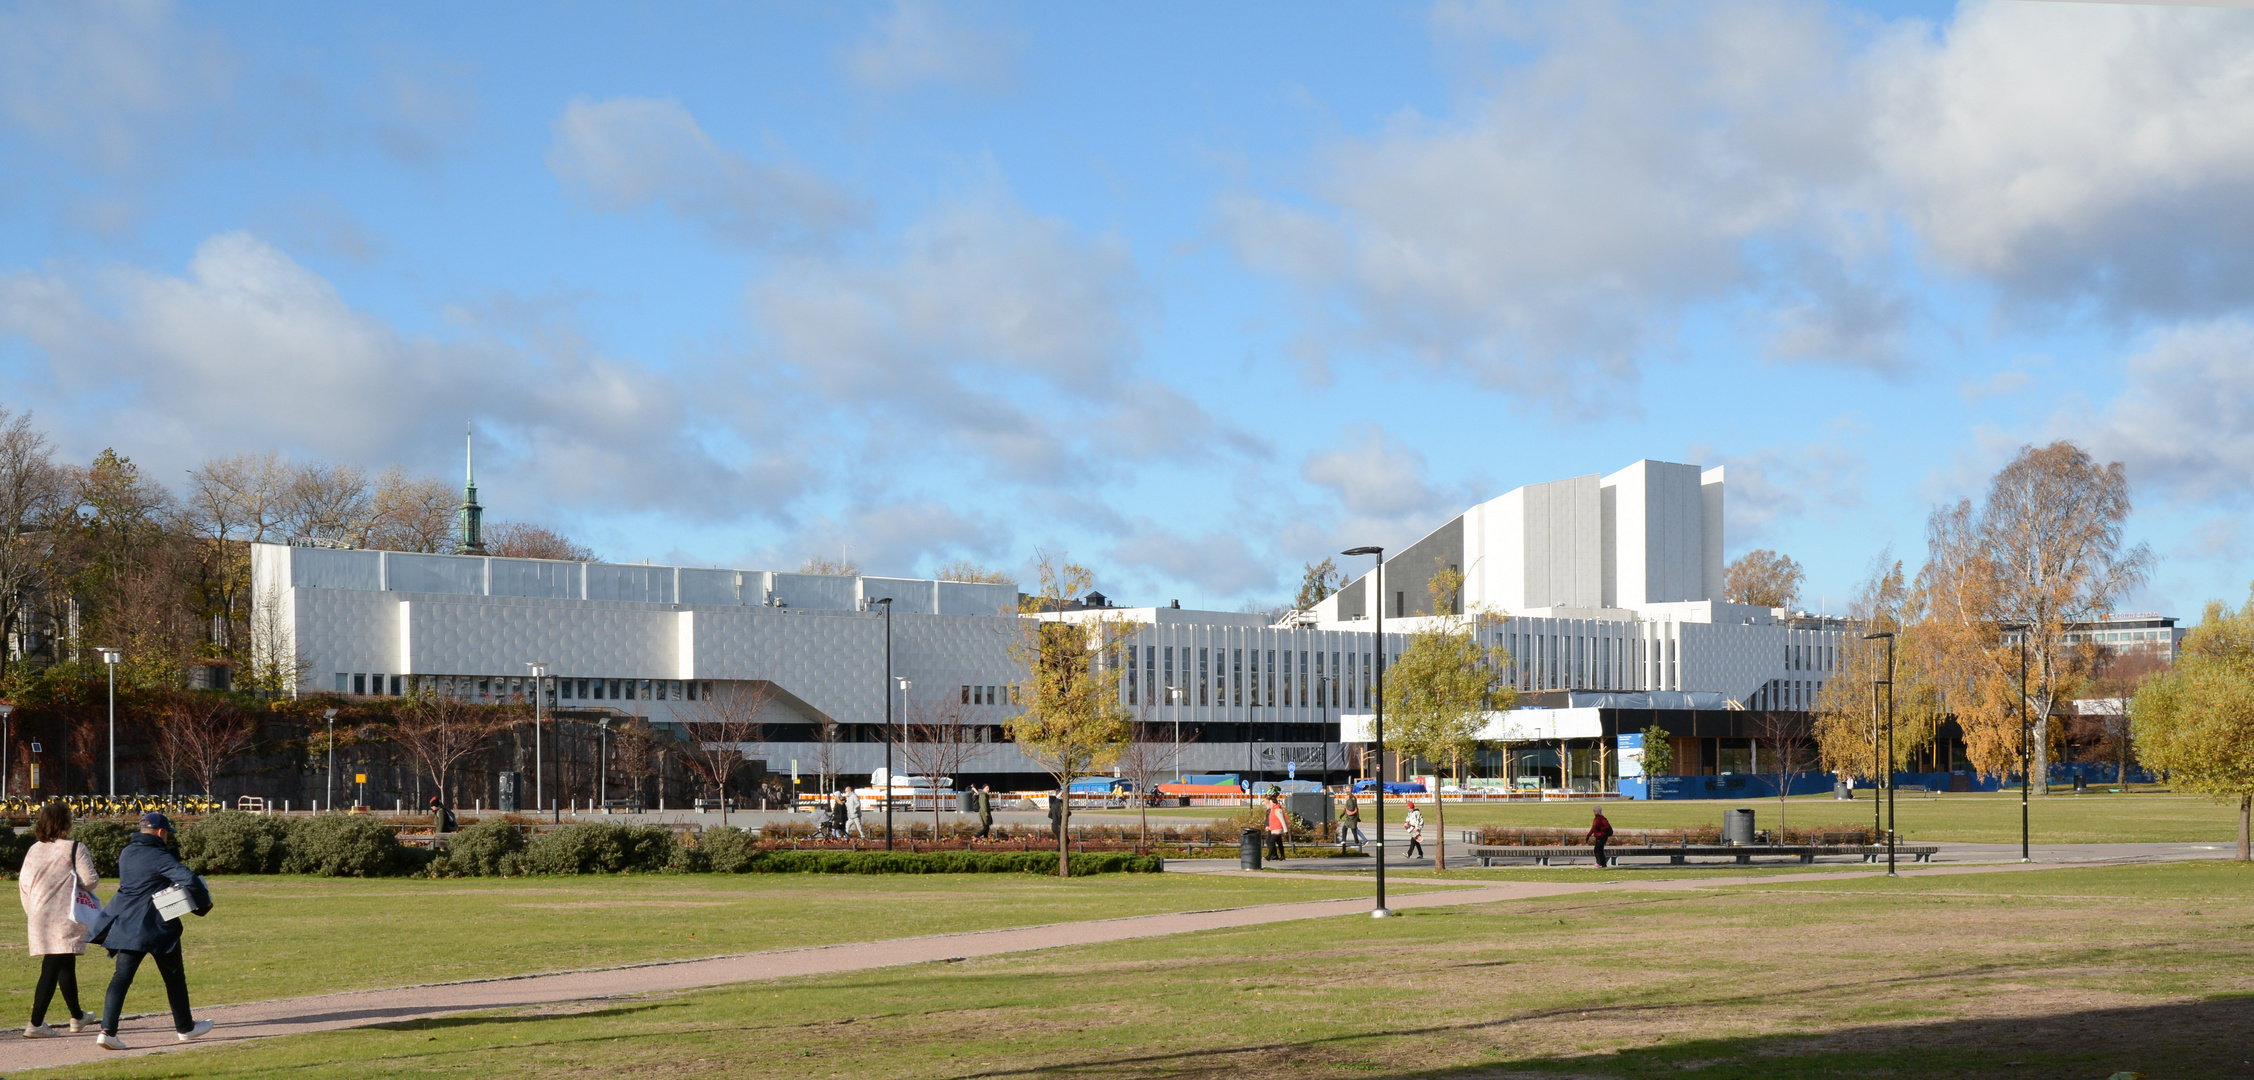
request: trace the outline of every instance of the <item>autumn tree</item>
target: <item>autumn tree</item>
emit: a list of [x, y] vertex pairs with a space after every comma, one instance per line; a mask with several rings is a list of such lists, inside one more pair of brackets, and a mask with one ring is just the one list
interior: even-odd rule
[[54, 567], [52, 524], [63, 507], [64, 476], [53, 461], [53, 452], [44, 434], [31, 426], [29, 413], [12, 413], [0, 407], [0, 675], [14, 650], [5, 646], [21, 633], [29, 595], [44, 585]]
[[488, 554], [500, 557], [559, 560], [581, 562], [595, 561], [592, 550], [549, 528], [527, 523], [503, 521], [486, 526], [482, 534]]
[[678, 720], [686, 735], [685, 758], [689, 765], [720, 799], [723, 826], [727, 825], [727, 784], [746, 757], [745, 748], [763, 740], [762, 714], [777, 695], [768, 683], [716, 682], [706, 685], [697, 700], [688, 704], [687, 716]]
[[1725, 589], [1729, 602], [1769, 608], [1789, 608], [1798, 598], [1804, 578], [1803, 567], [1790, 557], [1767, 549], [1755, 549], [1727, 566]]
[[207, 798], [216, 798], [216, 781], [225, 768], [253, 747], [256, 730], [255, 720], [221, 696], [205, 694], [177, 694], [169, 696], [161, 709], [158, 736], [160, 757], [189, 773]]
[[802, 574], [828, 576], [856, 576], [862, 573], [860, 565], [848, 559], [841, 553], [840, 557], [834, 560], [818, 555], [811, 555], [804, 559], [797, 572]]
[[[1964, 728], [1968, 755], [1982, 772], [2003, 773], [2015, 767], [2020, 743], [2021, 689], [2018, 684], [2018, 635], [2024, 635], [2029, 668], [2025, 695], [2032, 713], [2030, 781], [2036, 794], [2045, 793], [2054, 728], [2050, 720], [2060, 702], [2071, 698], [2092, 659], [2090, 651], [2067, 639], [2070, 626], [2101, 615], [2124, 591], [2143, 582], [2153, 561], [2148, 547], [2123, 547], [2123, 527], [2132, 507], [2125, 470], [2121, 463], [2100, 464], [2070, 441], [2025, 448], [1995, 476], [1979, 508], [1967, 500], [1936, 510], [1928, 522], [1929, 563], [1920, 578], [1931, 625], [1927, 645], [1954, 714]], [[2025, 631], [2005, 632], [2005, 625], [2024, 625]]]
[[1132, 628], [1122, 620], [1094, 617], [1068, 619], [1042, 616], [1059, 611], [1073, 598], [1085, 594], [1093, 585], [1093, 573], [1083, 566], [1038, 551], [1036, 558], [1037, 590], [1024, 598], [1019, 621], [1019, 635], [1010, 652], [1021, 674], [1011, 699], [1023, 709], [1006, 724], [1020, 750], [1056, 780], [1060, 810], [1058, 834], [1058, 876], [1069, 876], [1069, 783], [1075, 777], [1112, 764], [1131, 737], [1130, 717], [1121, 702], [1117, 656]]
[[[1386, 671], [1387, 746], [1404, 759], [1421, 756], [1436, 767], [1454, 763], [1460, 781], [1462, 760], [1475, 754], [1487, 711], [1507, 711], [1515, 705], [1516, 693], [1505, 676], [1510, 658], [1500, 647], [1483, 643], [1486, 612], [1467, 615], [1440, 615], [1411, 636], [1409, 647]], [[1440, 565], [1426, 584], [1435, 613], [1458, 609], [1464, 574]], [[1435, 792], [1435, 870], [1446, 870], [1445, 801]]]
[[958, 558], [943, 564], [934, 572], [935, 580], [990, 584], [1010, 584], [1015, 579], [1005, 571], [988, 568], [971, 560]]
[[425, 691], [417, 694], [394, 713], [387, 733], [391, 742], [414, 759], [444, 805], [455, 805], [449, 780], [462, 762], [488, 749], [500, 733], [533, 718], [520, 706], [476, 705], [448, 695]]
[[[1902, 563], [1883, 551], [1849, 604], [1849, 619], [1863, 631], [1842, 636], [1836, 664], [1816, 694], [1812, 732], [1817, 745], [1817, 763], [1821, 769], [1882, 784], [1912, 761], [1934, 738], [1942, 710], [1941, 688], [1933, 682], [1933, 630], [1922, 617], [1922, 601], [1910, 588]], [[1888, 678], [1889, 641], [1864, 636], [1879, 633], [1893, 633], [1894, 728], [1891, 766], [1880, 768], [1887, 741], [1878, 685]]]
[[937, 796], [939, 781], [961, 773], [980, 749], [976, 726], [984, 721], [977, 707], [945, 694], [917, 696], [905, 703], [903, 740], [893, 748], [912, 774], [925, 776], [933, 783], [933, 839], [940, 838], [942, 809]]
[[2254, 594], [2247, 603], [2235, 611], [2220, 602], [2210, 602], [2199, 625], [2187, 637], [2175, 666], [2146, 680], [2131, 703], [2132, 728], [2142, 762], [2164, 772], [2172, 786], [2238, 801], [2239, 820], [2236, 859], [2250, 861], [2250, 825], [2254, 825]]
[[1303, 577], [1292, 606], [1298, 611], [1307, 611], [1323, 601], [1335, 592], [1342, 576], [1331, 558], [1326, 558], [1319, 563], [1304, 564]]
[[1654, 723], [1643, 730], [1643, 770], [1646, 777], [1671, 775], [1674, 767], [1674, 748], [1671, 736], [1662, 726]]

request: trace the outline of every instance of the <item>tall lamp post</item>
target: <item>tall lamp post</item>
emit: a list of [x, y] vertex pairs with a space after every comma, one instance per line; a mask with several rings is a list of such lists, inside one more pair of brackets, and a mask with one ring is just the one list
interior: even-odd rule
[[121, 657], [120, 650], [115, 648], [97, 647], [107, 670], [108, 684], [108, 722], [109, 726], [108, 749], [108, 796], [114, 800], [117, 794], [116, 777], [116, 720], [115, 697], [115, 669]]
[[608, 741], [611, 717], [606, 716], [599, 718], [600, 736], [598, 771], [598, 788], [597, 807], [607, 813], [607, 775]]
[[327, 726], [326, 754], [327, 758], [324, 805], [334, 810], [334, 720], [339, 710], [331, 708], [324, 711], [324, 716]]
[[2031, 781], [2031, 772], [2027, 682], [2027, 659], [2026, 646], [2028, 633], [2031, 627], [2028, 623], [2001, 624], [1998, 630], [2014, 633], [2017, 638], [2020, 664], [2019, 673], [2019, 687], [2021, 694], [2022, 791], [2022, 863], [2030, 862], [2029, 785]]
[[1383, 638], [1383, 603], [1382, 586], [1383, 548], [1376, 546], [1364, 546], [1346, 550], [1342, 554], [1349, 556], [1371, 555], [1376, 560], [1365, 596], [1375, 614], [1376, 685], [1373, 734], [1378, 754], [1378, 779], [1375, 791], [1375, 816], [1377, 851], [1375, 872], [1376, 892], [1372, 916], [1378, 918], [1391, 917], [1393, 913], [1385, 906], [1385, 785], [1383, 769], [1383, 727], [1384, 675], [1386, 659], [1386, 644]]
[[[541, 688], [548, 666], [545, 661], [532, 661], [525, 664], [531, 669], [535, 682], [533, 695], [535, 704], [535, 776], [536, 780], [534, 813], [536, 813], [544, 799], [544, 761], [542, 753], [542, 730], [543, 706]], [[554, 810], [554, 821], [560, 823], [560, 805]]]
[[[1897, 876], [1895, 842], [1895, 789], [1891, 769], [1894, 754], [1893, 737], [1895, 636], [1891, 631], [1864, 635], [1865, 640], [1885, 639], [1887, 643], [1886, 706], [1886, 768], [1884, 772], [1886, 797], [1886, 835], [1889, 877]], [[1874, 732], [1874, 752], [1877, 743]]]
[[884, 792], [886, 818], [885, 843], [887, 850], [892, 850], [894, 845], [893, 822], [893, 791], [895, 784], [893, 774], [893, 696], [895, 679], [892, 673], [892, 644], [891, 621], [894, 598], [886, 597], [867, 602], [872, 607], [882, 604], [884, 613], [885, 759], [886, 786]]

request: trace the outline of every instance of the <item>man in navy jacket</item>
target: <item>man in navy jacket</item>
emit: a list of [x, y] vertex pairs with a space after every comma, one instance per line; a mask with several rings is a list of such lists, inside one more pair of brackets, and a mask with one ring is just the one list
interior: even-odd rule
[[209, 896], [200, 878], [181, 863], [171, 850], [171, 824], [161, 812], [143, 815], [138, 833], [131, 838], [118, 857], [119, 887], [89, 932], [88, 941], [105, 946], [117, 962], [107, 993], [98, 1045], [115, 1051], [127, 1048], [116, 1036], [125, 996], [144, 957], [153, 956], [167, 991], [179, 1042], [197, 1039], [212, 1028], [213, 1022], [193, 1020], [181, 956], [181, 927], [177, 919], [165, 919], [156, 911], [153, 895], [175, 884], [187, 887], [199, 913], [210, 908]]

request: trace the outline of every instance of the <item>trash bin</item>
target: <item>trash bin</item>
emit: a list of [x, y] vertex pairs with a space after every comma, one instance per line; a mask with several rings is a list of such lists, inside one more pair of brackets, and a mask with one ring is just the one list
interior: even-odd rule
[[2073, 784], [2073, 790], [2078, 794], [2086, 791], [2088, 785], [2087, 776], [2078, 774], [2074, 777]]
[[1748, 846], [1754, 844], [1755, 822], [1755, 811], [1747, 808], [1736, 808], [1725, 811], [1723, 826], [1723, 838], [1725, 843], [1734, 846]]
[[1853, 789], [1845, 780], [1835, 781], [1835, 800], [1844, 801], [1853, 801]]
[[973, 791], [956, 792], [956, 808], [959, 813], [975, 813], [977, 808], [976, 803], [977, 793]]
[[1261, 869], [1262, 857], [1263, 833], [1260, 829], [1246, 828], [1241, 831], [1240, 840], [1240, 869], [1249, 870]]
[[497, 774], [497, 795], [496, 806], [499, 811], [505, 813], [514, 813], [520, 810], [522, 774], [515, 771], [505, 771]]

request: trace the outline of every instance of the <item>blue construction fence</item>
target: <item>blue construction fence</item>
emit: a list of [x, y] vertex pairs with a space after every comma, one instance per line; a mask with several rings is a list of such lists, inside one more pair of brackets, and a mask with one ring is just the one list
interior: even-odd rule
[[[1641, 800], [1667, 800], [1778, 797], [1775, 774], [1730, 774], [1715, 776], [1622, 777], [1618, 788], [1624, 797]], [[2017, 774], [2002, 777], [1958, 772], [1896, 773], [1895, 782], [1901, 788], [1921, 788], [1937, 792], [1994, 792], [2018, 786]], [[2092, 786], [2116, 783], [2117, 763], [2055, 763], [2050, 769], [2050, 785], [2070, 786], [2078, 775]], [[1785, 795], [1829, 794], [1834, 790], [1835, 774], [1822, 771], [1787, 774]], [[2154, 783], [2153, 775], [2134, 764], [2127, 771], [2126, 782], [2134, 784]], [[1868, 783], [1857, 783], [1858, 797], [1870, 790]]]

